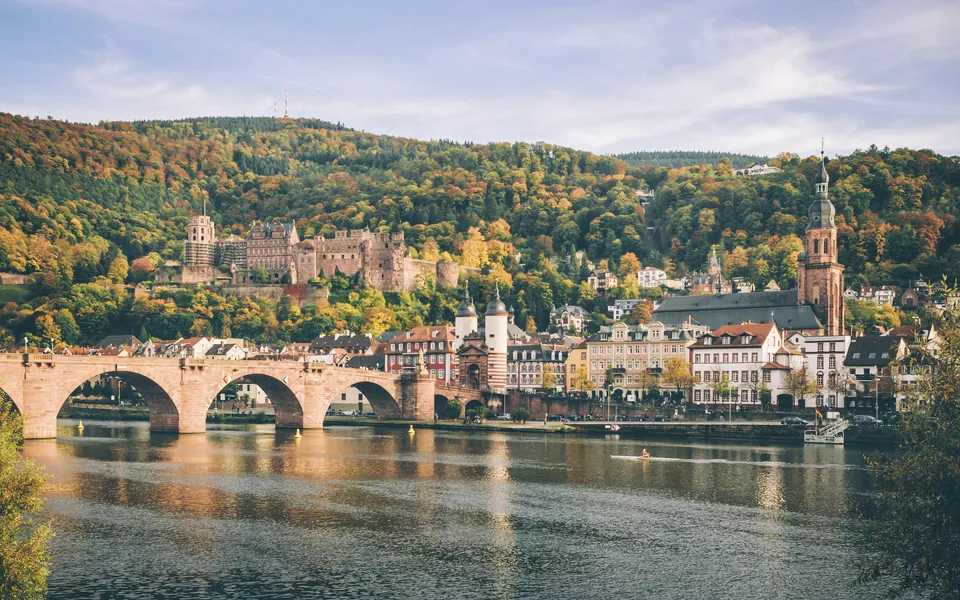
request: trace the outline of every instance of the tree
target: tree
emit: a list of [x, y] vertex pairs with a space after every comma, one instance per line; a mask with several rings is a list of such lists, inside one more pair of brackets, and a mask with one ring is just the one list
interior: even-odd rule
[[636, 278], [637, 274], [642, 267], [642, 266], [636, 255], [632, 252], [627, 252], [621, 257], [618, 275], [622, 278]]
[[421, 253], [421, 259], [429, 261], [438, 261], [440, 257], [440, 250], [439, 246], [434, 238], [430, 237], [424, 241]]
[[663, 383], [667, 385], [675, 386], [679, 397], [681, 389], [685, 390], [693, 386], [695, 379], [691, 372], [689, 363], [682, 357], [671, 357], [666, 360], [664, 371], [661, 376]]
[[656, 382], [657, 378], [652, 372], [645, 368], [637, 375], [637, 382], [641, 390], [641, 394], [640, 401], [643, 402], [646, 396], [646, 390], [654, 386]]
[[818, 389], [815, 378], [807, 374], [806, 367], [801, 367], [791, 371], [787, 374], [786, 383], [786, 388], [797, 402], [798, 407], [804, 403], [806, 395], [816, 393]]
[[463, 408], [461, 403], [456, 399], [451, 398], [447, 400], [446, 406], [444, 408], [446, 418], [458, 419], [460, 416]]
[[261, 267], [254, 267], [250, 272], [250, 279], [253, 283], [260, 284], [266, 284], [270, 283], [270, 276], [268, 272], [265, 268]]
[[957, 560], [957, 549], [960, 545], [960, 453], [960, 307], [954, 306], [943, 312], [937, 350], [920, 349], [917, 364], [925, 369], [916, 394], [905, 406], [903, 422], [899, 429], [901, 444], [896, 452], [883, 454], [873, 461], [878, 481], [878, 493], [873, 503], [865, 506], [862, 511], [872, 524], [868, 540], [877, 554], [863, 564], [862, 580], [893, 579], [902, 592], [913, 592], [920, 596], [937, 599], [957, 598], [960, 594], [960, 564]]
[[727, 375], [725, 373], [720, 379], [716, 379], [711, 382], [710, 386], [713, 392], [715, 402], [722, 403], [724, 398], [728, 398], [733, 388]]
[[647, 324], [652, 318], [651, 303], [645, 302], [638, 302], [627, 317], [625, 322], [632, 324]]
[[107, 274], [108, 278], [115, 283], [120, 284], [125, 283], [129, 270], [129, 266], [126, 258], [122, 256], [117, 256], [110, 264]]
[[40, 467], [21, 457], [20, 450], [23, 440], [23, 419], [12, 407], [12, 401], [0, 392], [0, 598], [16, 600], [41, 599], [45, 597], [47, 576], [51, 565], [48, 546], [53, 534], [49, 526], [35, 518], [42, 509], [42, 490], [45, 483], [45, 477]]
[[533, 316], [528, 316], [525, 326], [525, 332], [528, 334], [533, 335], [537, 333], [537, 325], [535, 320]]
[[555, 373], [551, 370], [547, 370], [545, 369], [542, 373], [542, 389], [547, 392], [551, 392], [555, 391], [557, 379]]

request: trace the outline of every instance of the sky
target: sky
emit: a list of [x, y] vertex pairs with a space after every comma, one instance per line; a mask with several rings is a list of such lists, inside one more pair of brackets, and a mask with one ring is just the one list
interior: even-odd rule
[[848, 0], [784, 2], [740, 0], [580, 1], [561, 0], [407, 1], [87, 0], [0, 0], [0, 111], [83, 122], [220, 115], [272, 115], [288, 90], [291, 116], [320, 118], [370, 132], [425, 139], [468, 141], [543, 141], [604, 154], [642, 150], [716, 150], [773, 156], [781, 152], [815, 155], [824, 137], [828, 156], [870, 146], [929, 148], [945, 154], [960, 154], [960, 2], [953, 0]]

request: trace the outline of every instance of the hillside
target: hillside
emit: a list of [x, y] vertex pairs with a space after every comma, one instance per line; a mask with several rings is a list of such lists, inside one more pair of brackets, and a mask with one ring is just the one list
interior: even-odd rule
[[[606, 304], [585, 287], [586, 268], [573, 254], [583, 249], [591, 260], [627, 273], [643, 265], [663, 266], [678, 274], [703, 267], [712, 244], [719, 244], [726, 276], [741, 275], [760, 285], [774, 277], [783, 287], [794, 285], [798, 252], [818, 159], [782, 155], [769, 161], [784, 171], [755, 178], [733, 177], [733, 160], [681, 168], [630, 165], [626, 161], [547, 144], [478, 144], [413, 140], [354, 131], [340, 124], [308, 119], [218, 118], [81, 125], [0, 114], [0, 271], [34, 274], [33, 300], [8, 304], [0, 314], [0, 336], [7, 345], [26, 334], [71, 331], [71, 340], [89, 340], [107, 331], [134, 332], [144, 327], [159, 336], [237, 329], [259, 339], [302, 339], [332, 328], [372, 331], [450, 319], [456, 301], [450, 293], [428, 289], [396, 296], [357, 291], [348, 279], [333, 281], [332, 305], [304, 311], [192, 292], [132, 301], [118, 285], [146, 279], [161, 260], [180, 258], [186, 221], [205, 204], [222, 233], [244, 234], [254, 219], [295, 220], [302, 238], [329, 234], [342, 227], [404, 232], [412, 253], [429, 259], [446, 254], [464, 265], [485, 269], [471, 288], [484, 298], [497, 279], [504, 284], [506, 300], [518, 308], [518, 323], [545, 328], [551, 304], [578, 303], [602, 316]], [[905, 285], [915, 277], [960, 277], [960, 168], [955, 159], [924, 150], [870, 150], [830, 160], [831, 195], [838, 207], [841, 251], [849, 282]], [[657, 188], [657, 199], [645, 207], [637, 200], [637, 192]], [[629, 285], [615, 295], [636, 295]]]
[[638, 151], [626, 153], [616, 154], [615, 157], [624, 161], [631, 165], [641, 167], [647, 166], [673, 168], [708, 164], [715, 167], [724, 159], [728, 159], [733, 168], [744, 168], [756, 163], [767, 163], [770, 159], [764, 156], [717, 152], [693, 151]]

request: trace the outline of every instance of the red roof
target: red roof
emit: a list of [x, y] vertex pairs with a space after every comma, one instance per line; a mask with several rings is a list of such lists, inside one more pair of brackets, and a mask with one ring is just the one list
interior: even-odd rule
[[785, 370], [789, 371], [792, 370], [790, 367], [774, 362], [770, 362], [762, 366], [761, 369], [766, 370]]
[[[728, 325], [722, 326], [710, 333], [706, 334], [696, 341], [692, 346], [698, 348], [708, 347], [712, 348], [720, 344], [714, 344], [708, 345], [704, 343], [704, 339], [708, 337], [718, 339], [724, 336], [731, 336], [731, 344], [723, 346], [736, 346], [740, 347], [749, 346], [761, 346], [776, 325], [772, 323], [765, 324], [747, 323], [737, 325]], [[750, 340], [746, 344], [739, 341], [744, 334], [751, 336]]]

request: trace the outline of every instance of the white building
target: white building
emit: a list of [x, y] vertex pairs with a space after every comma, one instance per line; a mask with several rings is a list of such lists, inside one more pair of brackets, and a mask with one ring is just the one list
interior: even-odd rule
[[884, 285], [882, 286], [861, 286], [859, 295], [859, 299], [872, 301], [880, 306], [887, 305], [892, 306], [896, 294], [894, 290], [888, 286]]
[[576, 333], [582, 332], [590, 320], [589, 313], [580, 306], [568, 305], [555, 308], [551, 313], [551, 324], [557, 327], [562, 331], [572, 331]]
[[843, 363], [851, 341], [850, 336], [811, 335], [802, 337], [805, 363], [808, 374], [816, 378], [817, 390], [816, 405], [831, 408], [845, 408], [845, 371]]
[[667, 275], [664, 270], [654, 267], [647, 266], [637, 272], [639, 288], [651, 288], [659, 286], [667, 280]]
[[611, 313], [613, 322], [624, 320], [633, 311], [637, 304], [644, 301], [641, 299], [622, 299], [618, 300], [615, 300], [613, 305], [608, 305], [607, 311]]
[[763, 164], [755, 164], [747, 168], [735, 170], [735, 176], [751, 176], [762, 175], [780, 172], [780, 168], [769, 166], [765, 163]]
[[[690, 347], [691, 362], [695, 383], [693, 387], [693, 402], [698, 404], [760, 406], [760, 391], [763, 386], [770, 390], [772, 403], [776, 403], [780, 395], [786, 393], [786, 380], [789, 373], [802, 366], [802, 355], [799, 351], [785, 347], [785, 341], [775, 324], [744, 323], [740, 325], [726, 325], [704, 335]], [[731, 389], [729, 394], [717, 398], [714, 385], [725, 378]]]

